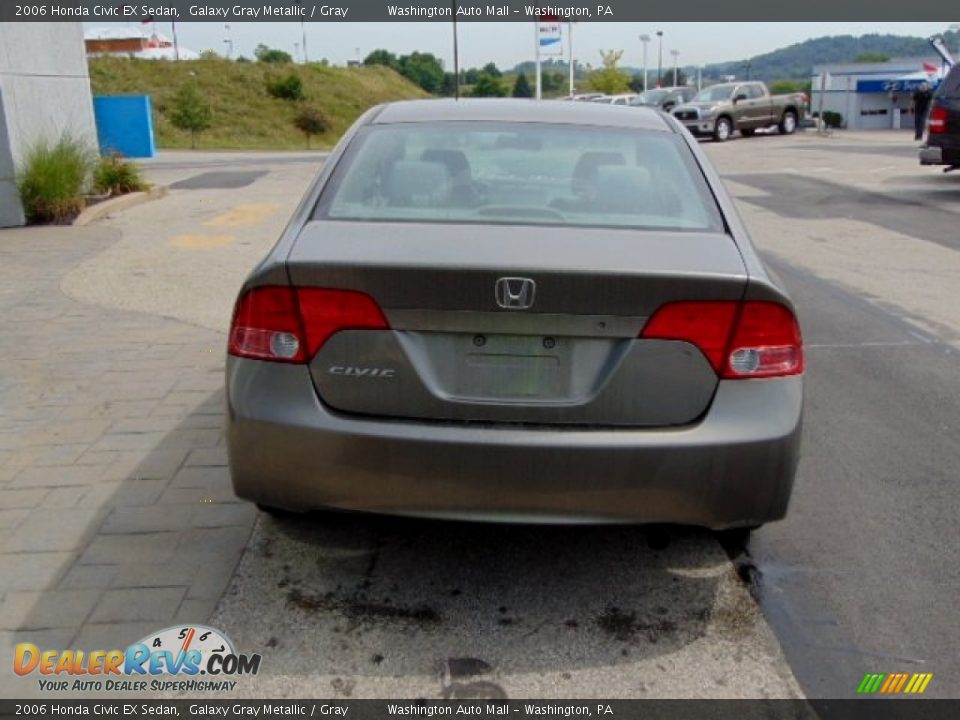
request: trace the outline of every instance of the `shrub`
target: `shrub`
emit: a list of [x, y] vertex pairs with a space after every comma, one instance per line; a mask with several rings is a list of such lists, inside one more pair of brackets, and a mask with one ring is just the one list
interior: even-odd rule
[[843, 117], [840, 113], [829, 111], [823, 111], [823, 117], [824, 125], [828, 128], [836, 128], [838, 129], [843, 127]]
[[126, 160], [118, 153], [112, 153], [105, 157], [101, 157], [93, 172], [93, 184], [96, 192], [113, 196], [146, 190], [149, 186], [143, 179], [139, 168], [134, 164]]
[[212, 124], [212, 109], [194, 84], [189, 83], [182, 86], [173, 99], [173, 109], [170, 115], [170, 121], [176, 128], [191, 132], [191, 148], [196, 149], [196, 134], [210, 128]]
[[268, 78], [266, 82], [266, 91], [273, 97], [280, 99], [292, 101], [298, 101], [304, 98], [303, 84], [300, 78], [294, 74], [289, 74], [285, 76], [277, 78]]
[[472, 97], [503, 97], [507, 95], [507, 90], [503, 86], [499, 79], [485, 73], [481, 73], [477, 82], [472, 88], [471, 93]]
[[28, 150], [17, 174], [17, 185], [28, 223], [66, 223], [82, 211], [85, 205], [84, 194], [86, 190], [93, 161], [92, 151], [82, 142], [65, 133], [54, 145], [44, 141], [39, 142]]
[[310, 140], [312, 135], [318, 135], [327, 132], [332, 127], [328, 118], [319, 108], [308, 106], [301, 109], [294, 119], [294, 124], [306, 137], [307, 148], [310, 149]]
[[281, 64], [288, 64], [293, 62], [292, 56], [288, 53], [279, 49], [271, 48], [261, 43], [254, 49], [254, 55], [259, 62]]

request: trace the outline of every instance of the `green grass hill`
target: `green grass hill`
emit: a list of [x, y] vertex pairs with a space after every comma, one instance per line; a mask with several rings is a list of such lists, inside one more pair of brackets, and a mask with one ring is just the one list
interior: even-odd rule
[[[152, 97], [156, 138], [159, 148], [190, 148], [190, 133], [174, 128], [168, 119], [173, 96], [185, 84], [194, 82], [213, 110], [213, 126], [198, 135], [197, 149], [305, 149], [306, 140], [292, 122], [304, 104], [319, 108], [330, 120], [331, 130], [312, 139], [311, 147], [330, 147], [362, 112], [379, 102], [427, 96], [420, 88], [390, 69], [382, 66], [349, 68], [324, 66], [318, 63], [303, 65], [231, 61], [215, 58], [184, 62], [102, 57], [89, 59], [89, 71], [94, 95], [121, 95], [144, 94]], [[302, 82], [305, 98], [301, 101], [282, 100], [271, 96], [266, 89], [268, 79], [296, 74]]]

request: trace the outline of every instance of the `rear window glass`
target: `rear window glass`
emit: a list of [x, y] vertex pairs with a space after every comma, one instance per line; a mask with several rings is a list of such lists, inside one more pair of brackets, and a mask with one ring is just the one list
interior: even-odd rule
[[594, 226], [676, 230], [723, 230], [723, 222], [716, 203], [689, 148], [674, 134], [593, 127], [525, 123], [499, 124], [453, 122], [367, 126], [351, 144], [322, 195], [314, 216], [336, 220]]

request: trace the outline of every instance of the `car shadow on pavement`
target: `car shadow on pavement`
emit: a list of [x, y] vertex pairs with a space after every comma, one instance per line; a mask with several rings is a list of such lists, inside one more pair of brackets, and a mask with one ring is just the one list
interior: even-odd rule
[[[26, 468], [14, 481], [66, 507], [40, 507], [32, 510], [25, 523], [4, 544], [4, 557], [23, 561], [16, 577], [7, 576], [2, 596], [3, 644], [8, 668], [12, 667], [13, 645], [32, 642], [42, 649], [121, 650], [169, 625], [207, 623], [228, 584], [248, 542], [257, 509], [232, 495], [223, 442], [224, 391], [183, 391], [205, 397], [191, 409], [148, 401], [156, 415], [110, 421], [124, 432], [108, 433], [70, 465]], [[37, 672], [20, 679], [9, 672], [1, 689], [10, 697], [38, 694]], [[222, 383], [222, 370], [215, 367], [197, 369], [194, 386]], [[105, 402], [93, 412], [108, 419], [120, 406], [126, 414], [133, 412], [132, 401]], [[112, 457], [108, 464], [80, 464], [84, 458], [102, 460], [104, 455]], [[36, 488], [38, 482], [56, 486]], [[180, 383], [191, 374], [184, 370]]]
[[[411, 692], [443, 697], [504, 697], [501, 675], [531, 674], [550, 679], [559, 695], [574, 673], [592, 673], [676, 654], [708, 634], [720, 642], [737, 643], [757, 622], [757, 611], [712, 533], [692, 529], [670, 528], [670, 545], [658, 551], [649, 546], [650, 530], [638, 527], [528, 526], [415, 520], [331, 512], [297, 516], [262, 516], [241, 566], [213, 622], [231, 634], [238, 646], [264, 652], [265, 673], [283, 677], [308, 675], [337, 694], [410, 696]], [[582, 677], [567, 693], [584, 693]], [[635, 680], [632, 692], [643, 694], [643, 680]]]

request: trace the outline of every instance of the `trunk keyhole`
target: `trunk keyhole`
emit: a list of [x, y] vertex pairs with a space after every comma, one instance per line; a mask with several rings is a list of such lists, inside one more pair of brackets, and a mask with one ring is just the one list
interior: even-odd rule
[[546, 337], [543, 341], [543, 347], [548, 350], [553, 349], [556, 345], [556, 340], [551, 337]]
[[481, 335], [476, 335], [473, 339], [473, 344], [477, 347], [481, 347], [485, 346], [486, 342], [485, 336]]

